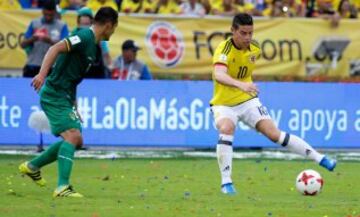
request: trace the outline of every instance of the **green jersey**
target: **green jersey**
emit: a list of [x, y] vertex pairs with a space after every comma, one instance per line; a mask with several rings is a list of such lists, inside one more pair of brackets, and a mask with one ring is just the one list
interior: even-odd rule
[[90, 28], [85, 28], [75, 32], [70, 36], [68, 38], [64, 39], [69, 52], [60, 54], [57, 58], [52, 70], [50, 74], [47, 78], [45, 86], [42, 91], [47, 92], [51, 92], [55, 93], [60, 97], [64, 97], [74, 101], [76, 100], [76, 90], [77, 86], [82, 80], [92, 64], [96, 58], [97, 47], [94, 33]]

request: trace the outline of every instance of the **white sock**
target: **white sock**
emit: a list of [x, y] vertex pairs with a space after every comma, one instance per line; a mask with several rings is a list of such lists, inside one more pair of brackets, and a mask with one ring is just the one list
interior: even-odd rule
[[313, 160], [319, 163], [322, 159], [325, 156], [319, 153], [314, 149], [306, 142], [302, 139], [297, 136], [288, 134], [289, 133], [281, 132], [279, 140], [277, 143], [287, 148], [291, 151], [305, 157], [308, 157]]
[[233, 149], [232, 144], [234, 136], [230, 135], [220, 134], [218, 142], [216, 152], [217, 150], [217, 155], [218, 163], [221, 175], [221, 180], [222, 178], [221, 184], [232, 183], [231, 175], [232, 169], [232, 163]]

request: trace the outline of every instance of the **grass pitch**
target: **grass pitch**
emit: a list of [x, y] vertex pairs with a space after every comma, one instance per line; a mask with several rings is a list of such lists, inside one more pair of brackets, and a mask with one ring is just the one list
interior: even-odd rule
[[[17, 168], [22, 161], [31, 159], [27, 156], [10, 156], [0, 155], [0, 216], [9, 217], [146, 217], [226, 217], [230, 216], [245, 217], [303, 217], [307, 216], [316, 217], [360, 217], [360, 184], [359, 162], [339, 162], [335, 172], [331, 173], [326, 171], [310, 161], [288, 161], [251, 159], [247, 160], [234, 160], [233, 179], [239, 194], [232, 196], [227, 196], [220, 193], [220, 177], [216, 159], [210, 158], [152, 159], [117, 159], [113, 160], [81, 159], [76, 159], [72, 175], [72, 183], [77, 191], [85, 195], [84, 199], [64, 198], [52, 199], [52, 193], [56, 185], [57, 177], [57, 163], [44, 167], [42, 172], [48, 183], [47, 187], [42, 188], [35, 185], [30, 179], [19, 174]], [[299, 172], [310, 168], [317, 170], [325, 180], [324, 188], [320, 195], [314, 197], [301, 195], [295, 191], [295, 179]]]

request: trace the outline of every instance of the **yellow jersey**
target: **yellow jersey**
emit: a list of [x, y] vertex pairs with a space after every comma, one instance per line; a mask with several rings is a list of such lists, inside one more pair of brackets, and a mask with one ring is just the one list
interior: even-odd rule
[[101, 7], [107, 7], [105, 6], [112, 7], [114, 10], [118, 11], [118, 8], [114, 0], [107, 0], [103, 1], [93, 0], [88, 0], [86, 4], [86, 6], [90, 8], [93, 12], [97, 12]]
[[[227, 66], [227, 73], [233, 78], [243, 82], [252, 82], [252, 73], [255, 67], [255, 62], [259, 59], [261, 54], [261, 50], [257, 42], [252, 41], [249, 48], [245, 50], [239, 49], [235, 47], [232, 37], [219, 44], [215, 51], [213, 58], [213, 64], [222, 64]], [[215, 80], [213, 72], [213, 82], [214, 84], [213, 97], [210, 102], [211, 105], [216, 105], [235, 106], [255, 97], [237, 88], [222, 84]]]
[[160, 7], [157, 13], [160, 14], [179, 14], [181, 12], [181, 8], [179, 6], [176, 2], [177, 1], [171, 0], [169, 0], [167, 4], [165, 6], [164, 4], [160, 6]]
[[131, 0], [123, 0], [121, 6], [121, 12], [128, 13], [135, 13], [135, 10], [139, 7], [140, 3], [141, 2], [134, 2]]
[[360, 0], [350, 0], [350, 3], [354, 5], [357, 9], [360, 9]]
[[15, 0], [0, 0], [0, 10], [21, 10], [22, 8], [19, 2]]
[[[128, 13], [135, 13], [135, 10], [139, 8], [140, 2], [135, 2], [131, 0], [123, 0], [122, 3], [121, 8], [121, 12]], [[137, 13], [153, 13], [154, 9], [156, 6], [156, 2], [154, 1], [147, 0], [143, 0], [142, 6], [140, 9]]]

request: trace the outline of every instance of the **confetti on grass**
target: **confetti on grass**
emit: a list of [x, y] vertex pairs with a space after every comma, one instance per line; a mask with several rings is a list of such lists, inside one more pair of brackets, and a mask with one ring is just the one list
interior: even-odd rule
[[110, 176], [108, 175], [107, 175], [101, 179], [104, 181], [106, 181], [110, 180]]
[[185, 191], [184, 194], [184, 199], [188, 199], [191, 195], [192, 194], [188, 191]]

